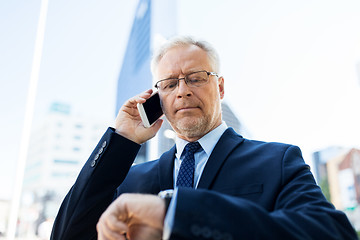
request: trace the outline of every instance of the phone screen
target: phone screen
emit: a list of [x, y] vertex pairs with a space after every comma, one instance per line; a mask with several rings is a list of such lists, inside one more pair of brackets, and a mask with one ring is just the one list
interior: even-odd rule
[[148, 99], [147, 100], [143, 105], [146, 115], [151, 126], [158, 118], [162, 116], [163, 112], [161, 107], [159, 95], [158, 93], [155, 93], [153, 96]]

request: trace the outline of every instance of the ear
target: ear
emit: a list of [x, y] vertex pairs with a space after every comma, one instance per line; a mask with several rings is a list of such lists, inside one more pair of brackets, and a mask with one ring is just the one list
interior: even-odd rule
[[222, 76], [218, 78], [218, 84], [220, 96], [220, 99], [223, 99], [224, 97], [224, 79]]

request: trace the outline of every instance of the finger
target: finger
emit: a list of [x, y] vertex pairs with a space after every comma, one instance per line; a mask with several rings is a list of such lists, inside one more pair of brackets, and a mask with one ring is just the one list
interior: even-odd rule
[[149, 98], [150, 98], [151, 95], [153, 91], [154, 90], [150, 89], [137, 95], [131, 98], [130, 98], [128, 102], [132, 105], [134, 105], [138, 103], [143, 103]]
[[115, 235], [113, 236], [107, 235], [103, 232], [98, 232], [98, 240], [125, 240], [127, 239], [125, 235]]
[[109, 215], [105, 221], [105, 223], [109, 229], [115, 232], [120, 232], [118, 233], [122, 234], [128, 231], [128, 226], [117, 217], [113, 215]]
[[112, 240], [112, 238], [108, 238], [104, 233], [102, 229], [101, 231], [98, 231], [97, 236], [98, 234], [98, 238], [96, 239], [101, 240]]
[[106, 239], [125, 239], [121, 236], [127, 231], [127, 226], [119, 220], [116, 216], [116, 208], [110, 205], [108, 209], [103, 213], [98, 222], [96, 226], [96, 228], [99, 234]]
[[124, 234], [117, 233], [119, 232], [115, 232], [108, 230], [106, 230], [102, 232], [104, 237], [104, 239], [115, 240], [125, 240], [126, 238], [125, 232]]
[[154, 228], [144, 225], [140, 224], [136, 224], [131, 226], [130, 231], [126, 234], [128, 234], [129, 239], [134, 240], [145, 240], [143, 239], [150, 240], [156, 240], [161, 239], [162, 235], [162, 231], [159, 229]]
[[147, 99], [152, 95], [153, 91], [152, 89], [149, 89], [139, 94], [138, 96], [141, 98]]
[[96, 226], [98, 234], [98, 239], [111, 240], [116, 240], [121, 239], [119, 240], [124, 240], [126, 239], [125, 236], [126, 231], [122, 230], [115, 230], [111, 229], [107, 223], [103, 221], [99, 222], [98, 222], [97, 226]]
[[150, 127], [156, 134], [160, 128], [161, 127], [164, 120], [163, 119], [159, 119]]
[[142, 104], [146, 102], [146, 100], [150, 98], [154, 90], [150, 89], [138, 95], [133, 97], [126, 102], [123, 106], [119, 112], [119, 114], [122, 112], [124, 112], [133, 117], [138, 117], [140, 116], [137, 108], [137, 104]]
[[121, 112], [125, 112], [131, 116], [138, 116], [137, 104], [141, 103], [145, 103], [147, 99], [151, 97], [153, 90], [151, 89], [148, 90], [142, 93], [131, 98], [127, 101], [125, 103], [120, 110], [118, 114], [118, 117]]
[[108, 240], [106, 238], [101, 231], [98, 230], [97, 233], [97, 239], [100, 240]]

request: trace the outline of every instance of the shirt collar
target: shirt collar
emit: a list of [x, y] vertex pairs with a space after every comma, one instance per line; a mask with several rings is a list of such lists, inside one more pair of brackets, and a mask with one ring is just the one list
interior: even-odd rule
[[[209, 157], [218, 141], [227, 128], [226, 122], [222, 122], [219, 126], [208, 133], [198, 140], [198, 141], [208, 157]], [[187, 143], [190, 143], [187, 141], [182, 139], [177, 136], [176, 137], [175, 141], [176, 143], [176, 156], [179, 160], [180, 158], [182, 153]]]

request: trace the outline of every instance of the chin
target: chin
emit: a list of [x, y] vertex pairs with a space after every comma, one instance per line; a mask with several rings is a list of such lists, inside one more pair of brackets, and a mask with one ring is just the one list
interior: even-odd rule
[[189, 120], [183, 119], [179, 121], [175, 124], [175, 128], [178, 130], [181, 135], [191, 138], [205, 135], [208, 123], [205, 118], [195, 118], [197, 119]]

